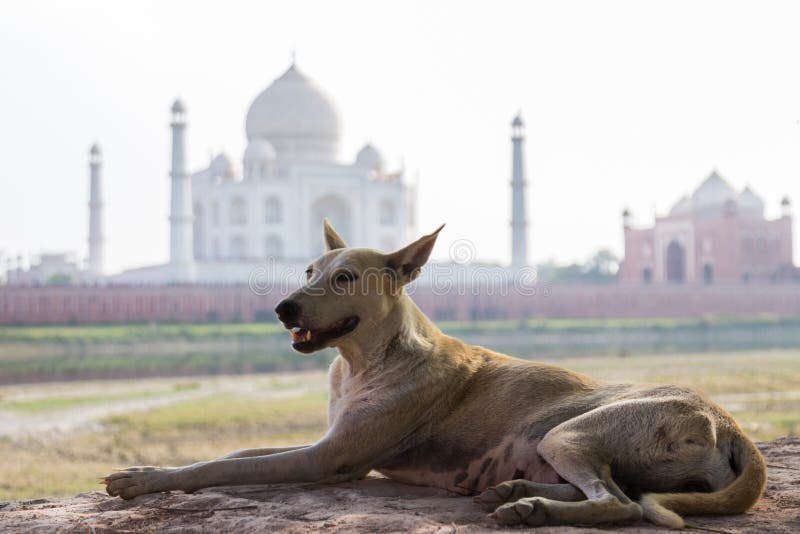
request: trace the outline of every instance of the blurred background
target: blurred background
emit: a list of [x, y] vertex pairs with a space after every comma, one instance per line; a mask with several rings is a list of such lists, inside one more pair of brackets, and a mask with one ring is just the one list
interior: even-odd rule
[[0, 22], [0, 147], [0, 457], [0, 499], [58, 496], [99, 488], [95, 479], [118, 465], [191, 463], [241, 448], [306, 443], [323, 435], [326, 419], [325, 370], [336, 354], [297, 355], [271, 309], [301, 284], [307, 263], [322, 251], [322, 218], [327, 217], [349, 244], [391, 251], [446, 222], [429, 266], [407, 291], [446, 333], [520, 357], [552, 362], [606, 379], [679, 383], [701, 388], [733, 413], [751, 437], [762, 440], [800, 433], [800, 285], [792, 199], [800, 197], [800, 36], [794, 24], [800, 11], [792, 2], [743, 3], [729, 2], [402, 2], [30, 2], [5, 5]]

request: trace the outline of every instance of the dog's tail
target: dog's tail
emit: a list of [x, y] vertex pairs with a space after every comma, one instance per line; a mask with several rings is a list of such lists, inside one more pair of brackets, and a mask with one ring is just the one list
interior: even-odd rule
[[655, 524], [671, 528], [682, 528], [687, 525], [679, 514], [696, 515], [711, 514], [720, 515], [742, 513], [749, 509], [761, 496], [766, 482], [766, 465], [761, 454], [752, 442], [739, 431], [732, 436], [729, 460], [733, 471], [737, 476], [728, 486], [710, 493], [695, 492], [681, 493], [651, 493], [643, 495], [639, 503], [642, 507], [644, 517]]

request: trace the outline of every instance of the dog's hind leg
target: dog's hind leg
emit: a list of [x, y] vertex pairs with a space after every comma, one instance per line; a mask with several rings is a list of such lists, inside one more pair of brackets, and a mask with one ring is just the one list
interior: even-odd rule
[[501, 505], [508, 502], [514, 502], [527, 497], [540, 497], [556, 501], [575, 502], [585, 500], [586, 496], [577, 488], [570, 483], [555, 484], [541, 483], [520, 479], [507, 481], [487, 489], [482, 493], [474, 498], [474, 502], [482, 505], [487, 512], [491, 512]]
[[608, 455], [601, 445], [605, 432], [598, 432], [598, 428], [605, 428], [597, 422], [615, 415], [622, 416], [625, 410], [603, 407], [563, 423], [548, 432], [537, 446], [538, 453], [560, 476], [583, 493], [587, 499], [576, 502], [565, 502], [542, 496], [524, 497], [514, 502], [509, 502], [496, 509], [492, 516], [503, 524], [524, 524], [532, 526], [576, 524], [625, 523], [634, 522], [642, 518], [642, 508], [625, 494], [612, 478]]
[[606, 466], [598, 470], [588, 464], [574, 463], [565, 468], [562, 464], [562, 469], [569, 474], [575, 485], [583, 491], [588, 499], [576, 502], [566, 502], [538, 496], [521, 498], [515, 502], [510, 502], [497, 508], [492, 515], [498, 522], [509, 525], [522, 524], [531, 526], [552, 525], [611, 523], [629, 523], [637, 521], [642, 517], [642, 508], [625, 496], [610, 477], [610, 469]]
[[[618, 523], [628, 523], [638, 521], [642, 516], [642, 510], [640, 506], [629, 499], [612, 479], [609, 466], [594, 459], [591, 450], [584, 449], [575, 443], [574, 436], [564, 439], [558, 434], [549, 440], [545, 437], [539, 448], [540, 453], [556, 470], [562, 477], [569, 480], [587, 499], [576, 502], [567, 502], [541, 496], [527, 497], [502, 505], [491, 515], [503, 524], [523, 524], [531, 526], [577, 524]], [[552, 450], [557, 450], [557, 454], [552, 454]]]

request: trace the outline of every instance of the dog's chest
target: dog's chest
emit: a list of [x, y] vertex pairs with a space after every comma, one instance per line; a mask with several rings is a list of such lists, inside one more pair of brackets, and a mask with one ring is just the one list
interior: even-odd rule
[[438, 487], [461, 494], [470, 495], [482, 491], [491, 486], [516, 478], [545, 483], [557, 483], [561, 481], [556, 472], [538, 455], [536, 448], [538, 440], [530, 442], [527, 438], [508, 436], [497, 445], [483, 450], [462, 442], [443, 441], [434, 439], [396, 457], [377, 470], [389, 478], [405, 483]]

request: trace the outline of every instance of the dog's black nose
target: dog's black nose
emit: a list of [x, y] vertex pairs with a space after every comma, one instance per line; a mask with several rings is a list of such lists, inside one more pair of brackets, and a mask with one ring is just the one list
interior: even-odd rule
[[275, 311], [280, 321], [286, 323], [290, 323], [297, 320], [300, 313], [300, 307], [294, 300], [285, 299], [279, 303], [275, 309]]

